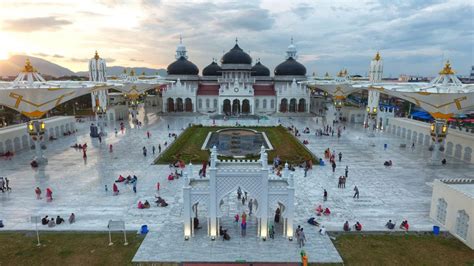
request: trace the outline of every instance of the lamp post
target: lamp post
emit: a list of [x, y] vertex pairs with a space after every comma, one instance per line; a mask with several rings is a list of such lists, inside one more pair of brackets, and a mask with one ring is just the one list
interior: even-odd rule
[[41, 141], [43, 140], [45, 131], [45, 125], [44, 121], [34, 120], [33, 120], [28, 123], [27, 128], [28, 132], [35, 144], [35, 151], [36, 155], [34, 159], [38, 164], [46, 163], [48, 159], [44, 157], [42, 148], [41, 147]]
[[436, 119], [430, 126], [431, 136], [433, 143], [433, 144], [430, 148], [431, 151], [432, 149], [432, 155], [430, 164], [435, 165], [439, 165], [441, 164], [441, 160], [440, 151], [444, 151], [444, 147], [442, 142], [443, 142], [446, 137], [448, 129], [447, 121], [443, 119]]

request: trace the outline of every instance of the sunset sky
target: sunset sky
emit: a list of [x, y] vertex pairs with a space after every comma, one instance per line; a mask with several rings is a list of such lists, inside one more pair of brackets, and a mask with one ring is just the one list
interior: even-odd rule
[[0, 60], [14, 54], [26, 54], [43, 58], [76, 71], [87, 69], [87, 60], [93, 56], [95, 50], [112, 65], [164, 68], [174, 60], [175, 49], [181, 34], [188, 51], [189, 60], [195, 63], [201, 70], [215, 58], [220, 59], [223, 53], [233, 47], [236, 36], [242, 49], [250, 52], [254, 62], [258, 58], [273, 71], [274, 67], [284, 60], [285, 51], [292, 36], [299, 52], [298, 60], [305, 64], [309, 73], [315, 72], [321, 75], [327, 71], [333, 74], [345, 67], [351, 73], [366, 74], [371, 59], [378, 50], [384, 59], [385, 76], [397, 76], [402, 73], [434, 76], [441, 68], [443, 60], [450, 59], [454, 68], [459, 74], [467, 75], [473, 63], [474, 37], [474, 2], [465, 0], [431, 1], [378, 0], [344, 1], [321, 0], [297, 1], [258, 0], [254, 1], [227, 1], [105, 0], [101, 1], [83, 0], [33, 1], [11, 0], [0, 0]]

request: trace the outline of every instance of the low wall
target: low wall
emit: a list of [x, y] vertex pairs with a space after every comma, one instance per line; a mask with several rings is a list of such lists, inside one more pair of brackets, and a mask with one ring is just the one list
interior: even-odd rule
[[[0, 129], [0, 155], [8, 151], [16, 153], [22, 150], [28, 149], [35, 144], [34, 143], [29, 135], [27, 131], [27, 123], [22, 124], [14, 125], [3, 128]], [[72, 116], [57, 116], [40, 120], [45, 122], [46, 132], [45, 130], [44, 140], [48, 140], [50, 136], [57, 138], [62, 137], [65, 132], [72, 131], [76, 130], [75, 123], [75, 118]]]

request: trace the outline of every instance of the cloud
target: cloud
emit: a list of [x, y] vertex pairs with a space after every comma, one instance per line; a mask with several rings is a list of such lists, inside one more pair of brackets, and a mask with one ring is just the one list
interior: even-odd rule
[[315, 8], [309, 5], [309, 4], [304, 3], [299, 5], [298, 6], [291, 9], [291, 11], [303, 20], [307, 19], [313, 12]]
[[48, 17], [41, 17], [20, 19], [8, 20], [4, 20], [4, 29], [10, 31], [27, 32], [42, 31], [46, 30], [47, 31], [52, 31], [60, 29], [63, 26], [72, 24], [72, 22], [67, 20], [62, 19], [58, 19], [58, 18], [54, 16]]
[[136, 62], [144, 62], [144, 60], [140, 59], [130, 58], [129, 61]]
[[88, 58], [70, 58], [69, 61], [77, 63], [84, 63], [89, 62], [90, 59]]
[[51, 57], [58, 58], [64, 58], [64, 56], [62, 55], [55, 54]]
[[41, 52], [37, 52], [39, 53], [33, 53], [33, 55], [43, 57], [47, 57], [60, 58], [64, 58], [64, 56], [57, 54], [53, 54], [53, 55]]

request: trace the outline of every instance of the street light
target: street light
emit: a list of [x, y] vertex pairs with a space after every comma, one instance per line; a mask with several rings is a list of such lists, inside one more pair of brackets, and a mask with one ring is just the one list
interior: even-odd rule
[[35, 144], [35, 148], [36, 156], [34, 159], [38, 164], [47, 161], [47, 159], [43, 156], [43, 152], [41, 146], [41, 141], [43, 140], [43, 136], [45, 132], [45, 125], [44, 121], [34, 120], [29, 122], [27, 126], [27, 130], [28, 132]]

